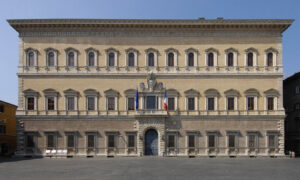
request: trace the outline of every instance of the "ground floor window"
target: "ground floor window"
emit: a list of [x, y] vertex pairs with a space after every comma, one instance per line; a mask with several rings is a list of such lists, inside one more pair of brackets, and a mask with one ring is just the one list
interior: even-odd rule
[[216, 146], [215, 139], [215, 135], [209, 135], [208, 138], [208, 147], [211, 148], [215, 148]]
[[90, 134], [90, 135], [87, 136], [87, 142], [88, 140], [87, 144], [88, 148], [95, 148], [95, 135]]
[[168, 145], [167, 143], [168, 148], [175, 148], [175, 135], [168, 135]]
[[268, 147], [271, 148], [276, 148], [276, 136], [274, 135], [269, 135], [268, 138]]
[[229, 135], [228, 138], [229, 143], [228, 141], [228, 147], [231, 148], [235, 148], [236, 147], [235, 140], [235, 135]]
[[135, 146], [135, 135], [128, 135], [128, 147], [130, 148], [134, 148]]
[[114, 148], [115, 146], [115, 136], [113, 135], [108, 135], [108, 147], [110, 148]]
[[256, 136], [254, 135], [249, 135], [248, 138], [248, 146], [251, 150], [252, 149], [256, 147]]
[[195, 148], [195, 135], [188, 135], [188, 147], [191, 148]]
[[55, 138], [54, 134], [47, 134], [47, 148], [55, 148], [56, 146], [55, 142]]
[[73, 134], [69, 134], [68, 136], [67, 134], [67, 147], [70, 148], [74, 148], [75, 146], [75, 136]]

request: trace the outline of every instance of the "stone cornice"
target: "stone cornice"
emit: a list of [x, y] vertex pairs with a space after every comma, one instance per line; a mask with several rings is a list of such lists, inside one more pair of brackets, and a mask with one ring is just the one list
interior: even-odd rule
[[[37, 73], [39, 74], [33, 73], [17, 73], [18, 77], [27, 78], [79, 78], [77, 77], [86, 78], [112, 78], [110, 79], [119, 78], [125, 79], [130, 78], [146, 78], [148, 75], [148, 73], [138, 73], [134, 74], [122, 73], [116, 73], [90, 74], [68, 73], [58, 73], [54, 74], [44, 73]], [[180, 74], [176, 73], [172, 74], [162, 73], [156, 73], [157, 78], [184, 78], [182, 79], [189, 78], [205, 78], [212, 77], [221, 78], [219, 77], [226, 78], [258, 78], [256, 79], [265, 78], [281, 78], [283, 77], [283, 73], [271, 73], [273, 74], [267, 73], [252, 73], [254, 74], [244, 73], [231, 74], [225, 73], [201, 73], [194, 74], [190, 73], [182, 73]]]
[[37, 29], [39, 30], [60, 29], [88, 29], [111, 28], [126, 28], [130, 29], [135, 28], [139, 28], [146, 29], [151, 28], [156, 29], [177, 28], [208, 29], [214, 30], [227, 29], [244, 29], [246, 30], [253, 29], [257, 30], [262, 29], [270, 29], [275, 30], [281, 32], [285, 31], [293, 22], [295, 20], [289, 19], [225, 19], [219, 18], [211, 20], [201, 19], [178, 20], [164, 19], [159, 20], [155, 19], [19, 19], [7, 20], [10, 25], [17, 31], [19, 32]]

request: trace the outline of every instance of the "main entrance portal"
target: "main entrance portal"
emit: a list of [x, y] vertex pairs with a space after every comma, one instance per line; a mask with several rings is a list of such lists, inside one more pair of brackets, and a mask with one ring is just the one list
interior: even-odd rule
[[150, 130], [146, 131], [145, 136], [145, 155], [158, 155], [158, 135], [157, 131], [153, 129], [148, 129]]

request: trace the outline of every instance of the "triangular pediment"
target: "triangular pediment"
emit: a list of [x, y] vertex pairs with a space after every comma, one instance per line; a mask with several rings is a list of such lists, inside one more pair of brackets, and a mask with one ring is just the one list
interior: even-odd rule
[[245, 91], [244, 92], [245, 95], [248, 96], [259, 96], [259, 91], [258, 90], [254, 88], [249, 88], [251, 89], [248, 89]]
[[279, 91], [276, 91], [278, 90], [271, 88], [273, 89], [270, 89], [263, 92], [268, 96], [279, 96], [280, 95]]
[[109, 89], [105, 91], [104, 92], [106, 96], [119, 96], [119, 92], [113, 89]]

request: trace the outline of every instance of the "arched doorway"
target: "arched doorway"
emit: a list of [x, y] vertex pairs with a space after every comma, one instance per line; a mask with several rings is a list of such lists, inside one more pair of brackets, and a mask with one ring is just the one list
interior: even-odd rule
[[145, 136], [145, 155], [158, 155], [158, 135], [157, 131], [153, 129], [150, 129], [146, 131]]

